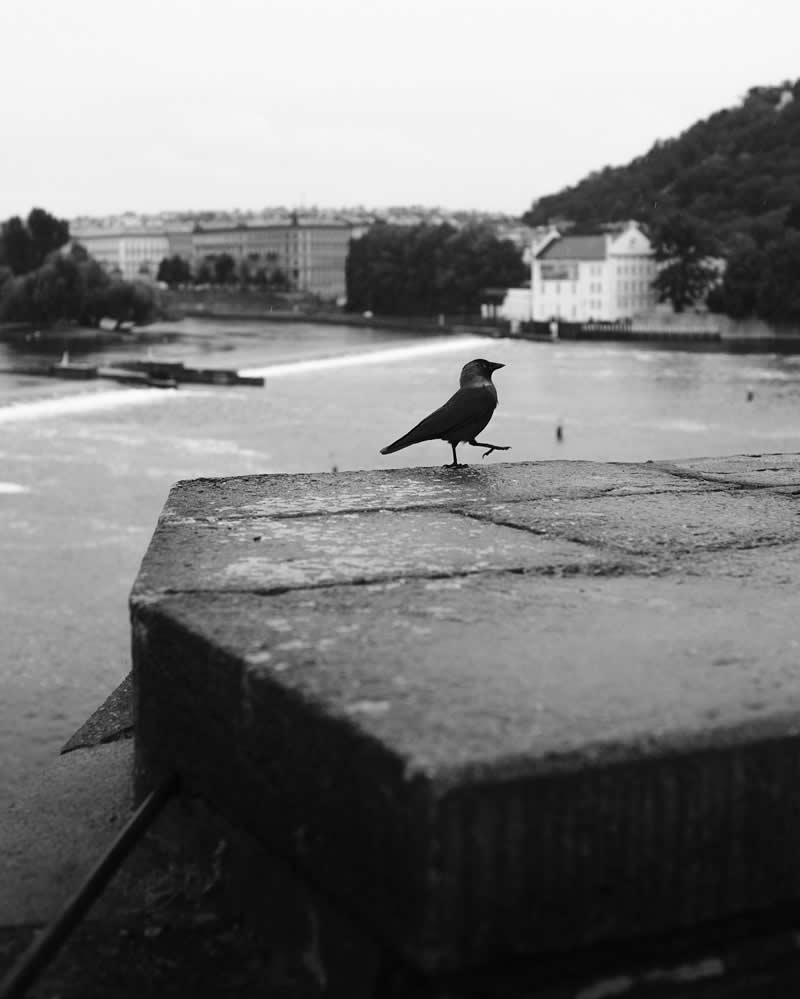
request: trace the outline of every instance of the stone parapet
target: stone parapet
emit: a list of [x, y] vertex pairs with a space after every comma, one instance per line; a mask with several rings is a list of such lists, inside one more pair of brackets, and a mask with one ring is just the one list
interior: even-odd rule
[[796, 612], [800, 565], [800, 455], [764, 455], [631, 465], [563, 462], [204, 480], [179, 483], [172, 489], [131, 596], [137, 769], [140, 791], [165, 771], [177, 770], [190, 788], [286, 859], [390, 949], [423, 970], [439, 970], [676, 930], [772, 906], [800, 895], [800, 626]]

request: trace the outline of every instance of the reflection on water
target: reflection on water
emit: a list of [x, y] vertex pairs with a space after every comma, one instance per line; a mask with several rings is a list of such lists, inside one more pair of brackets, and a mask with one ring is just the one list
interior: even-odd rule
[[[642, 349], [609, 344], [537, 343], [469, 338], [435, 338], [309, 324], [205, 323], [197, 321], [163, 328], [154, 341], [115, 337], [69, 344], [70, 356], [100, 364], [126, 356], [144, 356], [266, 372], [266, 388], [189, 386], [176, 391], [117, 387], [107, 382], [80, 383], [0, 375], [0, 632], [3, 636], [3, 698], [0, 704], [0, 756], [3, 774], [20, 781], [48, 759], [129, 670], [127, 595], [169, 488], [179, 478], [270, 472], [322, 471], [449, 462], [449, 447], [434, 441], [385, 457], [377, 451], [445, 400], [457, 386], [461, 364], [478, 355], [507, 364], [495, 377], [501, 403], [491, 425], [491, 438], [513, 448], [485, 461], [552, 459], [638, 460], [729, 453], [800, 450], [800, 357], [792, 355]], [[0, 367], [44, 357], [60, 358], [64, 343], [0, 342]]]

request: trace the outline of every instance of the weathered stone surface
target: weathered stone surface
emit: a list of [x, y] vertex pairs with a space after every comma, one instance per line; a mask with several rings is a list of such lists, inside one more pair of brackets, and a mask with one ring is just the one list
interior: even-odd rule
[[800, 509], [794, 497], [782, 495], [760, 495], [754, 490], [728, 492], [682, 493], [662, 492], [629, 496], [621, 495], [566, 500], [556, 497], [543, 500], [492, 505], [486, 512], [486, 517], [499, 524], [526, 528], [546, 536], [641, 555], [682, 555], [706, 549], [733, 547], [742, 548], [783, 543], [800, 540]]
[[172, 490], [162, 513], [162, 520], [216, 523], [234, 518], [280, 517], [371, 510], [446, 507], [470, 502], [482, 506], [495, 501], [506, 502], [552, 496], [563, 498], [647, 492], [714, 489], [718, 484], [699, 482], [672, 472], [672, 466], [625, 463], [600, 463], [580, 461], [553, 461], [537, 463], [475, 465], [459, 469], [429, 467], [334, 474], [247, 476], [224, 479], [181, 480]]
[[657, 467], [676, 474], [688, 475], [709, 481], [731, 484], [760, 487], [793, 487], [800, 488], [800, 454], [759, 454], [725, 457], [715, 457], [692, 459], [676, 462], [658, 463]]
[[132, 678], [130, 673], [109, 696], [103, 703], [70, 738], [62, 748], [61, 753], [65, 754], [79, 749], [91, 747], [131, 736], [133, 732], [132, 689]]
[[[241, 714], [242, 735], [259, 720], [250, 698], [263, 683], [324, 708], [329, 718], [352, 722], [402, 760], [405, 772], [435, 775], [465, 766], [495, 778], [558, 766], [579, 768], [625, 749], [650, 754], [665, 746], [703, 744], [727, 732], [762, 731], [762, 716], [777, 733], [800, 730], [800, 685], [796, 681], [800, 634], [794, 614], [798, 595], [792, 585], [765, 596], [750, 579], [655, 578], [643, 586], [640, 578], [546, 578], [484, 574], [465, 578], [341, 587], [267, 597], [251, 594], [186, 594], [163, 598], [158, 611], [199, 643], [237, 652], [225, 670], [230, 697], [228, 708]], [[203, 665], [194, 663], [164, 665], [171, 671], [186, 670], [180, 684], [194, 684]], [[202, 683], [216, 683], [212, 665]]]
[[800, 685], [796, 679], [800, 634], [796, 613], [800, 532], [786, 474], [756, 490], [761, 458], [714, 462], [709, 484], [678, 466], [498, 465], [488, 468], [257, 478], [179, 484], [170, 497], [131, 597], [140, 783], [176, 767], [191, 787], [293, 862], [397, 951], [424, 968], [448, 967], [682, 927], [800, 895]]
[[273, 591], [413, 575], [437, 576], [506, 569], [549, 571], [600, 568], [614, 564], [614, 559], [574, 542], [544, 538], [436, 509], [425, 511], [376, 511], [298, 518], [263, 518], [219, 520], [215, 525], [179, 522], [161, 533], [157, 544], [150, 546], [136, 584], [138, 590]]
[[768, 590], [773, 587], [779, 591], [788, 586], [800, 587], [800, 543], [773, 545], [768, 550], [757, 546], [742, 549], [738, 548], [693, 552], [691, 560], [682, 563], [682, 570], [687, 574], [706, 576], [713, 579], [723, 575], [746, 579], [769, 592], [753, 591], [754, 599], [770, 600], [773, 594]]

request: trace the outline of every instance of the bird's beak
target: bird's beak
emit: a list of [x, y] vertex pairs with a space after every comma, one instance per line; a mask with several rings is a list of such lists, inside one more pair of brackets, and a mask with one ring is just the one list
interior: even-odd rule
[[492, 371], [498, 370], [506, 365], [503, 363], [493, 362], [489, 362], [490, 367]]

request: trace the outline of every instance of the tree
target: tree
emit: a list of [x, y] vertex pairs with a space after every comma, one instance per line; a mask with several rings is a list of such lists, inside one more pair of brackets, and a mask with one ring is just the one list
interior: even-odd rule
[[56, 253], [50, 256], [43, 266], [25, 274], [13, 278], [2, 287], [2, 314], [8, 319], [33, 322], [48, 325], [62, 319], [71, 320], [77, 319], [81, 277], [77, 264], [67, 256]]
[[784, 220], [784, 227], [789, 228], [800, 230], [800, 201], [796, 201], [790, 205]]
[[32, 321], [31, 282], [27, 280], [26, 276], [14, 276], [3, 284], [0, 296], [0, 320], [27, 322]]
[[201, 261], [196, 271], [194, 280], [196, 284], [207, 285], [212, 283], [214, 277], [210, 260], [207, 256], [203, 261]]
[[709, 292], [707, 303], [712, 311], [726, 314], [734, 318], [743, 318], [755, 314], [760, 287], [763, 280], [765, 261], [764, 251], [755, 246], [741, 248], [729, 257], [721, 282]]
[[655, 224], [652, 240], [655, 260], [662, 265], [653, 283], [661, 302], [670, 301], [675, 312], [683, 312], [686, 307], [701, 301], [717, 278], [717, 270], [709, 263], [716, 250], [715, 244], [701, 223], [684, 214], [675, 213]]
[[165, 283], [171, 287], [182, 284], [188, 283], [191, 279], [191, 269], [188, 261], [178, 255], [174, 255], [168, 258], [163, 258], [160, 263], [157, 273], [157, 280]]
[[29, 213], [26, 223], [18, 216], [13, 216], [3, 223], [0, 238], [0, 263], [5, 263], [17, 275], [25, 274], [41, 266], [49, 255], [69, 242], [69, 225], [65, 220], [59, 220], [41, 208], [35, 208]]
[[76, 241], [73, 241], [70, 247], [69, 254], [76, 262], [81, 263], [87, 262], [91, 259], [89, 254], [84, 245]]
[[236, 272], [236, 261], [229, 253], [222, 253], [214, 259], [213, 270], [215, 279], [218, 284], [228, 284], [233, 282]]
[[125, 322], [133, 322], [134, 297], [133, 286], [130, 282], [122, 280], [114, 280], [107, 286], [103, 299], [102, 306], [104, 315], [116, 321], [117, 329]]
[[267, 285], [275, 290], [287, 291], [290, 290], [290, 284], [288, 276], [280, 267], [276, 267], [267, 274]]
[[489, 227], [478, 225], [457, 229], [450, 224], [438, 225], [422, 224], [411, 228], [379, 224], [358, 240], [351, 240], [346, 266], [348, 308], [355, 311], [372, 310], [383, 314], [428, 315], [477, 312], [484, 290], [489, 287], [508, 287], [520, 284], [529, 274], [517, 247], [509, 241], [498, 239]]
[[[118, 322], [131, 321], [141, 325], [154, 319], [158, 304], [154, 289], [145, 283], [111, 279], [80, 245], [74, 244], [67, 253], [58, 249], [50, 251], [41, 266], [22, 274], [14, 275], [8, 268], [0, 270], [0, 318], [48, 325], [63, 320], [96, 327], [102, 317], [109, 316]], [[15, 225], [11, 231], [21, 231]]]
[[785, 321], [796, 323], [800, 321], [800, 233], [795, 230], [788, 230], [785, 238], [768, 246], [765, 252], [763, 277], [759, 287], [756, 308], [757, 314], [762, 318], [773, 321]]
[[30, 285], [31, 319], [35, 322], [49, 325], [61, 319], [75, 319], [74, 307], [77, 300], [76, 289], [78, 278], [77, 264], [64, 258], [49, 260], [46, 264], [25, 276]]
[[80, 295], [77, 320], [82, 326], [96, 327], [105, 314], [105, 300], [107, 289], [112, 281], [96, 260], [87, 257], [87, 260], [78, 260], [78, 266], [81, 276]]
[[135, 281], [132, 284], [131, 314], [134, 323], [140, 326], [152, 322], [156, 312], [157, 305], [156, 294], [151, 284]]
[[15, 275], [21, 275], [27, 273], [33, 265], [33, 249], [30, 235], [22, 219], [18, 216], [13, 216], [2, 224], [2, 258]]
[[69, 223], [65, 220], [60, 220], [41, 208], [33, 208], [29, 214], [27, 220], [27, 228], [31, 240], [33, 267], [37, 267], [41, 265], [51, 252], [59, 249], [69, 242]]

